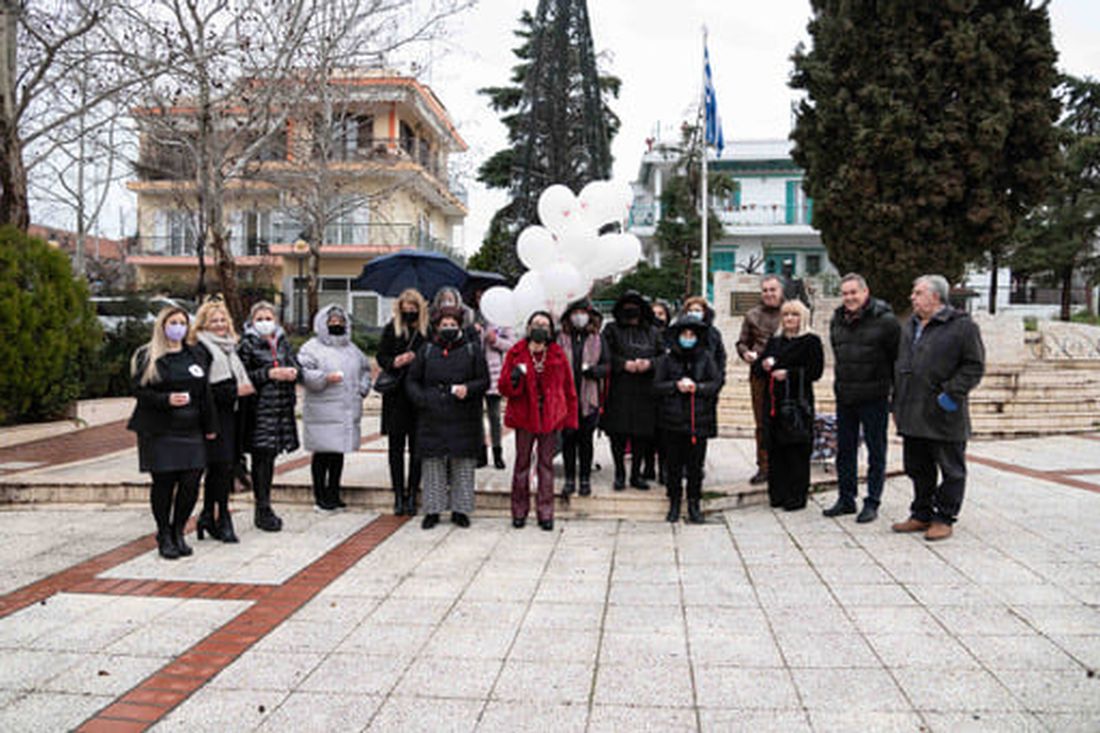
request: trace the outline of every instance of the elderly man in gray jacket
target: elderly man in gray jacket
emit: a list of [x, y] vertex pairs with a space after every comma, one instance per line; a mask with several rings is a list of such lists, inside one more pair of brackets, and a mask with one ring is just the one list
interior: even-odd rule
[[966, 479], [965, 450], [970, 431], [968, 395], [979, 384], [984, 372], [984, 350], [978, 326], [964, 313], [947, 304], [949, 283], [941, 275], [924, 275], [915, 280], [910, 299], [914, 313], [903, 326], [895, 370], [894, 413], [897, 431], [904, 439], [903, 456], [904, 470], [913, 483], [914, 495], [909, 519], [891, 526], [895, 532], [923, 532], [927, 541], [948, 539], [961, 507]]

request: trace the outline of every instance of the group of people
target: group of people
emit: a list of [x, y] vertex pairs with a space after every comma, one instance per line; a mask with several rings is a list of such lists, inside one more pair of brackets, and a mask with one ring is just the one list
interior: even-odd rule
[[[203, 506], [197, 521], [197, 536], [238, 542], [227, 503], [242, 453], [250, 455], [255, 527], [277, 533], [283, 524], [270, 505], [276, 456], [300, 447], [295, 416], [298, 384], [303, 387], [303, 445], [310, 453], [315, 508], [326, 513], [342, 509], [341, 480], [345, 454], [359, 449], [363, 399], [372, 388], [382, 394], [381, 431], [386, 437], [395, 514], [416, 515], [420, 498], [424, 530], [436, 526], [445, 512], [458, 527], [468, 527], [474, 507], [474, 471], [489, 464], [503, 470], [502, 423], [516, 434], [511, 491], [512, 526], [523, 528], [530, 513], [532, 460], [535, 465], [535, 517], [542, 530], [554, 529], [553, 457], [560, 447], [564, 462], [563, 496], [591, 494], [594, 432], [601, 428], [610, 437], [614, 490], [648, 490], [655, 479], [666, 485], [669, 522], [679, 522], [685, 497], [688, 522], [702, 523], [701, 500], [708, 441], [717, 434], [717, 400], [725, 382], [727, 355], [713, 312], [704, 297], [688, 298], [677, 315], [668, 304], [629, 290], [616, 300], [608, 324], [588, 300], [573, 302], [559, 315], [540, 310], [529, 315], [520, 335], [507, 325], [490, 323], [452, 288], [442, 288], [429, 302], [413, 288], [399, 294], [379, 343], [376, 370], [351, 339], [351, 315], [335, 304], [317, 311], [311, 338], [295, 353], [270, 302], [253, 305], [240, 339], [224, 302], [205, 302], [193, 318], [181, 308], [167, 307], [157, 317], [151, 339], [132, 358], [133, 389], [138, 401], [128, 427], [138, 433], [140, 468], [152, 474], [151, 500], [160, 554], [168, 560], [193, 553], [183, 535], [205, 473]], [[838, 499], [825, 516], [857, 513], [857, 452], [861, 433], [868, 452], [868, 490], [857, 522], [876, 520], [885, 475], [888, 415], [893, 410], [915, 496], [909, 519], [892, 526], [896, 532], [924, 532], [929, 540], [948, 538], [960, 508], [965, 484], [965, 442], [969, 434], [967, 395], [982, 378], [984, 358], [978, 326], [948, 303], [948, 282], [938, 274], [917, 278], [911, 295], [913, 316], [900, 325], [887, 304], [871, 296], [864, 277], [850, 273], [841, 280], [842, 303], [828, 326], [836, 369]], [[771, 505], [792, 511], [806, 507], [815, 417], [813, 385], [823, 374], [825, 352], [802, 299], [784, 299], [784, 280], [770, 274], [761, 281], [761, 302], [745, 316], [735, 350], [749, 366], [758, 469], [751, 482], [766, 483]]]

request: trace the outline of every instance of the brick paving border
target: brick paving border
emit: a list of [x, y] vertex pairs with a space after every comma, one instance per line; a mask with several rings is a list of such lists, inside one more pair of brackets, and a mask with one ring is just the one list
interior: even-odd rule
[[967, 460], [982, 465], [1006, 472], [1055, 483], [1096, 493], [1100, 493], [1100, 484], [1090, 482], [1075, 478], [1071, 474], [1080, 474], [1076, 471], [1049, 471], [1033, 469], [1004, 462], [999, 460], [967, 454]]
[[[15, 462], [39, 463], [34, 469], [93, 458], [136, 447], [137, 443], [136, 435], [125, 428], [127, 420], [121, 420], [12, 446], [0, 448], [0, 464]], [[1, 475], [28, 469], [0, 469]]]

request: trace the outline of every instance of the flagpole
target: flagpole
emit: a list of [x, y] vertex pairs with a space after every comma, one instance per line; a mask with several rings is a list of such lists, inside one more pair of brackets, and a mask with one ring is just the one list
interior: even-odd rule
[[701, 281], [700, 288], [702, 297], [709, 300], [707, 296], [708, 252], [708, 225], [709, 221], [707, 149], [707, 109], [706, 104], [707, 82], [707, 29], [704, 24], [702, 31], [704, 48], [704, 63], [702, 67], [702, 92], [701, 103], [703, 111], [703, 128], [701, 142], [702, 159], [701, 168], [702, 175], [701, 180], [702, 216], [701, 233]]

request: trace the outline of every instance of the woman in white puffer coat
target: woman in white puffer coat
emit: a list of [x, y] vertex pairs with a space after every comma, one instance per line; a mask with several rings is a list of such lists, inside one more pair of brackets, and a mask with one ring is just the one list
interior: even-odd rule
[[340, 483], [345, 453], [357, 451], [360, 443], [363, 402], [371, 387], [371, 374], [369, 360], [351, 340], [351, 319], [345, 310], [336, 305], [329, 305], [319, 310], [314, 319], [314, 336], [297, 352], [305, 390], [303, 409], [304, 448], [312, 452], [312, 478], [316, 507], [320, 511], [332, 511], [347, 506], [340, 498]]

